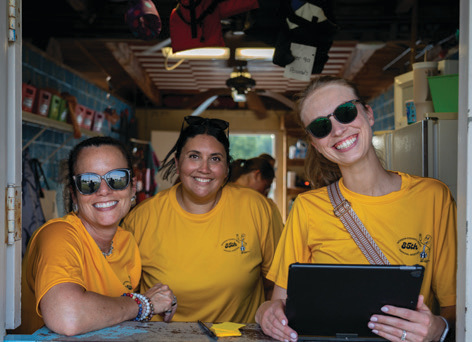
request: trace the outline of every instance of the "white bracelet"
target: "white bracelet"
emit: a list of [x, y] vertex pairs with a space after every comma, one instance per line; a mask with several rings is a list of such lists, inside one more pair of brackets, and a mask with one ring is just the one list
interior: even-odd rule
[[449, 331], [449, 326], [448, 322], [444, 317], [440, 316], [439, 317], [445, 322], [446, 326], [440, 338], [439, 342], [444, 342], [447, 335]]

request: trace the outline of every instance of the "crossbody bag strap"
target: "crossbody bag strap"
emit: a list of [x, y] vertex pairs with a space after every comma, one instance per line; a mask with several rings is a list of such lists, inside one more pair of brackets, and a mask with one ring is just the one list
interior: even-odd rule
[[391, 264], [377, 245], [352, 208], [350, 204], [341, 193], [339, 186], [339, 181], [336, 181], [328, 186], [328, 194], [331, 202], [334, 208], [334, 214], [339, 217], [357, 245], [368, 260], [370, 264], [385, 265]]

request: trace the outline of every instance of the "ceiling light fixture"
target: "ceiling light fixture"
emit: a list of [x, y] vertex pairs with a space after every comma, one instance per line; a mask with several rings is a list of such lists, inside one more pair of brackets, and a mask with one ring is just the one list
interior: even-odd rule
[[235, 58], [238, 60], [264, 60], [271, 61], [273, 57], [275, 49], [273, 48], [236, 48], [235, 54]]
[[175, 59], [179, 60], [184, 59], [215, 59], [225, 60], [229, 59], [230, 55], [229, 48], [225, 47], [209, 48], [204, 48], [192, 49], [180, 51], [174, 54], [171, 47], [163, 47], [162, 50], [163, 55], [168, 59]]

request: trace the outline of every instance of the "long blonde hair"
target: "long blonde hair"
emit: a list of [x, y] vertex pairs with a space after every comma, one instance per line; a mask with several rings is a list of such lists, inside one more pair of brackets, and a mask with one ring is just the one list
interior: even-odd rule
[[[316, 150], [312, 144], [310, 136], [307, 133], [304, 137], [308, 146], [307, 155], [305, 161], [305, 174], [312, 187], [316, 189], [330, 184], [340, 179], [342, 175], [338, 165], [329, 160]], [[301, 119], [301, 112], [305, 102], [308, 97], [318, 90], [329, 85], [337, 85], [347, 87], [353, 90], [356, 97], [360, 98], [357, 87], [352, 83], [342, 78], [322, 75], [312, 80], [310, 84], [299, 94], [297, 96], [297, 107], [298, 113], [297, 118], [301, 127], [305, 130], [304, 124]]]

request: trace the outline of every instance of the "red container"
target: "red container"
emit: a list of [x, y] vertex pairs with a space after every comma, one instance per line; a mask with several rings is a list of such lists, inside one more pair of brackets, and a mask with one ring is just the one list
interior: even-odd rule
[[51, 93], [45, 90], [40, 89], [38, 93], [38, 95], [35, 108], [35, 113], [40, 115], [43, 116], [47, 117], [49, 113], [49, 109], [52, 95]]
[[95, 131], [100, 132], [102, 128], [105, 117], [104, 113], [96, 111], [94, 117], [92, 130]]
[[30, 112], [33, 112], [33, 108], [34, 108], [37, 89], [34, 86], [23, 83], [22, 86], [22, 110]]
[[83, 120], [81, 126], [81, 127], [89, 130], [93, 127], [92, 126], [94, 115], [94, 111], [88, 108], [85, 108], [85, 111], [83, 116]]
[[81, 127], [84, 120], [86, 108], [85, 106], [78, 104], [77, 103], [75, 112], [77, 123]]

